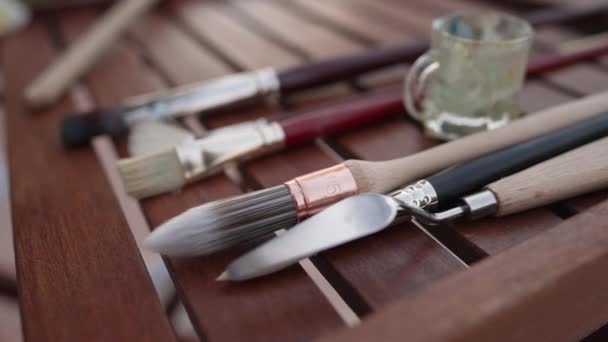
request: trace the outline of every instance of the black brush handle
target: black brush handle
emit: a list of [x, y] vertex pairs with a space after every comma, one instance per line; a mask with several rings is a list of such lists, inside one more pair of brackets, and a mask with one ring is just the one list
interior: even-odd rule
[[437, 193], [439, 203], [452, 200], [477, 190], [490, 183], [579, 146], [608, 135], [608, 112], [570, 126], [480, 157], [462, 164], [454, 166], [427, 178]]
[[125, 120], [125, 114], [129, 109], [125, 107], [114, 107], [114, 108], [95, 110], [88, 112], [68, 115], [61, 120], [60, 125], [60, 133], [64, 146], [69, 147], [75, 147], [87, 145], [95, 137], [101, 135], [108, 135], [113, 138], [117, 138], [126, 135], [129, 130], [128, 124]]

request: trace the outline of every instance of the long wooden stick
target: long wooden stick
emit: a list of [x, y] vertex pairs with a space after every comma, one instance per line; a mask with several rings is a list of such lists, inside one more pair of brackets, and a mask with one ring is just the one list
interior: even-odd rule
[[497, 197], [499, 205], [497, 216], [502, 216], [540, 206], [585, 193], [602, 189], [608, 186], [608, 137], [588, 144], [564, 154], [536, 165], [526, 170], [502, 179], [487, 186]]
[[139, 16], [155, 4], [159, 0], [123, 0], [115, 5], [86, 33], [26, 88], [24, 96], [27, 104], [33, 107], [43, 107], [57, 100], [74, 81], [86, 72], [119, 37], [124, 30]]
[[410, 156], [381, 162], [373, 161], [349, 160], [344, 163], [351, 171], [357, 183], [359, 192], [375, 192], [384, 193], [450, 166], [529, 139], [558, 129], [608, 111], [608, 91], [606, 91], [532, 114], [501, 128], [472, 135], [447, 143], [432, 148]]

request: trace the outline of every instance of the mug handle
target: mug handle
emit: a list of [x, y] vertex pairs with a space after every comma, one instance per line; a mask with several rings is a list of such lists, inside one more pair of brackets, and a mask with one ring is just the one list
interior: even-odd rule
[[427, 86], [431, 75], [439, 68], [439, 62], [434, 59], [430, 52], [426, 52], [417, 59], [411, 67], [405, 79], [405, 90], [404, 97], [406, 109], [411, 117], [419, 121], [424, 121], [424, 115], [423, 110], [420, 105], [421, 99], [424, 95], [424, 90]]

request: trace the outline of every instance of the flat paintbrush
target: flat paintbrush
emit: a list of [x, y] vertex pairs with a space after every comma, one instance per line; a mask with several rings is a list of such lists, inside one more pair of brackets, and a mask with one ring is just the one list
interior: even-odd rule
[[[126, 135], [132, 126], [145, 120], [164, 120], [197, 113], [206, 114], [241, 103], [270, 97], [274, 98], [318, 86], [350, 79], [368, 72], [393, 65], [411, 62], [429, 48], [427, 41], [417, 43], [394, 46], [312, 63], [278, 71], [269, 68], [227, 76], [219, 79], [190, 85], [135, 98], [119, 106], [66, 116], [60, 124], [61, 135], [64, 145], [70, 147], [85, 145], [95, 136], [106, 135], [116, 138]], [[608, 4], [589, 6], [562, 6], [532, 13], [524, 17], [533, 25], [544, 25], [587, 16], [596, 11], [604, 10]], [[605, 53], [596, 47], [588, 53], [576, 52], [578, 61], [595, 57]], [[554, 61], [546, 64], [544, 69], [559, 67], [560, 62]]]
[[[390, 89], [351, 99], [339, 101], [316, 109], [293, 114], [277, 120], [261, 119], [213, 130], [204, 138], [179, 144], [175, 147], [165, 148], [157, 152], [120, 160], [117, 165], [127, 192], [138, 199], [177, 190], [186, 184], [222, 170], [226, 165], [246, 160], [284, 148], [291, 147], [311, 142], [318, 137], [337, 134], [352, 129], [392, 116], [396, 116], [404, 112], [399, 89]], [[157, 148], [153, 145], [146, 148]]]
[[[542, 160], [564, 148], [568, 149], [588, 138], [604, 136], [608, 133], [608, 113], [546, 135], [457, 166], [423, 180], [390, 195], [374, 194], [364, 194], [348, 198], [328, 208], [319, 214], [245, 254], [230, 264], [217, 280], [243, 281], [274, 272], [294, 264], [298, 261], [339, 245], [379, 232], [392, 224], [397, 217], [413, 217], [417, 226], [426, 233], [430, 234], [422, 224], [437, 224], [463, 217], [477, 219], [486, 216], [502, 216], [522, 211], [608, 186], [608, 137], [598, 140], [509, 176], [508, 175], [536, 161]], [[445, 205], [446, 201], [455, 200], [455, 204], [439, 212], [428, 210], [435, 200]], [[436, 196], [427, 202], [421, 199]]]
[[415, 180], [453, 165], [570, 125], [599, 114], [608, 109], [608, 91], [539, 112], [518, 120], [502, 128], [475, 134], [431, 148], [411, 156], [382, 162], [350, 160], [338, 165], [302, 176], [275, 187], [205, 204], [188, 210], [160, 226], [145, 241], [146, 246], [156, 251], [169, 255], [193, 255], [208, 254], [241, 243], [249, 241], [279, 229], [288, 228], [295, 223], [348, 196], [366, 192], [385, 193]]
[[[401, 91], [396, 90], [382, 91], [354, 99], [332, 103], [315, 110], [296, 113], [288, 119], [273, 121], [261, 120], [243, 123], [214, 130], [205, 137], [196, 141], [190, 134], [177, 127], [153, 121], [137, 125], [128, 141], [133, 157], [122, 160], [117, 164], [127, 192], [138, 199], [179, 190], [182, 186], [220, 171], [227, 164], [247, 160], [291, 146], [307, 143], [319, 137], [335, 134], [386, 118], [391, 115], [401, 112]], [[575, 63], [579, 60], [608, 52], [608, 44], [587, 50], [560, 55], [546, 55], [534, 58], [528, 66], [527, 75], [533, 76]]]

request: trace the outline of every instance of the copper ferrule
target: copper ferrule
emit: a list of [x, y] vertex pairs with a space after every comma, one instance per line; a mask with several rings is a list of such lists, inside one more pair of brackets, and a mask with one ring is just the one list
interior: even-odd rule
[[295, 178], [285, 183], [289, 190], [296, 206], [298, 221], [313, 215], [317, 213], [326, 207], [347, 197], [358, 194], [358, 186], [350, 170], [343, 163], [335, 166], [317, 171], [306, 175]]

